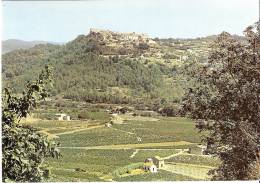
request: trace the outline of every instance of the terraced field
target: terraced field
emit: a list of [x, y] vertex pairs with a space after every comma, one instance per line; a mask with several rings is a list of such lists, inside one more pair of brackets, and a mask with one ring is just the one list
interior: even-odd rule
[[[202, 180], [207, 178], [206, 172], [216, 164], [217, 160], [198, 155], [200, 153], [197, 147], [200, 137], [194, 127], [194, 123], [184, 118], [172, 118], [160, 117], [156, 118], [142, 117], [135, 117], [123, 115], [119, 117], [122, 119], [122, 123], [115, 124], [110, 128], [90, 120], [84, 121], [71, 121], [67, 122], [53, 121], [45, 121], [43, 120], [32, 123], [34, 126], [39, 127], [51, 135], [55, 135], [57, 140], [61, 145], [60, 149], [63, 157], [57, 160], [51, 160], [46, 163], [51, 168], [52, 176], [51, 181], [145, 181], [154, 181], [159, 180], [163, 181], [186, 180]], [[162, 169], [156, 174], [152, 174], [138, 170], [129, 172], [140, 172], [133, 174], [129, 173], [128, 169], [133, 165], [142, 163], [146, 158], [159, 156], [166, 159], [166, 168]], [[188, 163], [198, 166], [209, 166], [210, 168], [195, 170], [203, 173], [199, 176], [188, 174], [194, 166], [187, 166]], [[183, 151], [183, 149], [191, 148], [193, 155], [188, 154]], [[181, 171], [177, 171], [172, 166], [174, 162], [175, 166], [182, 166]], [[115, 176], [114, 171], [122, 171], [122, 175]]]

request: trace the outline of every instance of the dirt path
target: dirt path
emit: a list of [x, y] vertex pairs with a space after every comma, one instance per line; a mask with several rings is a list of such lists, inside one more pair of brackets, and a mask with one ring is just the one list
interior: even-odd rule
[[106, 182], [113, 182], [113, 181], [112, 177], [108, 175], [104, 175], [104, 176], [99, 177], [100, 179], [105, 181]]
[[49, 132], [46, 131], [49, 129], [45, 129], [40, 131], [39, 132], [46, 135], [47, 135], [48, 138], [51, 139], [59, 138], [57, 135], [49, 133]]
[[141, 150], [137, 149], [136, 149], [130, 157], [131, 158], [135, 157], [135, 155]]
[[194, 143], [183, 141], [180, 141], [176, 142], [164, 142], [152, 143], [134, 144], [127, 144], [109, 145], [98, 146], [80, 147], [61, 147], [59, 148], [70, 149], [87, 149], [85, 150], [92, 149], [136, 149], [146, 147], [156, 147], [171, 146], [188, 145], [194, 144]]
[[134, 133], [122, 130], [116, 128], [110, 127], [111, 129], [125, 133], [132, 135], [137, 135]]
[[153, 122], [155, 121], [159, 121], [159, 119], [152, 117], [137, 116], [133, 116], [128, 114], [123, 114], [125, 115], [121, 115], [121, 119], [129, 121], [149, 121]]
[[181, 149], [178, 153], [170, 155], [171, 156], [164, 157], [161, 159], [165, 160], [170, 159], [170, 158], [178, 156], [184, 153], [183, 149], [182, 151]]
[[[135, 149], [146, 151], [160, 151], [169, 150], [173, 150], [173, 148], [155, 148], [157, 149], [147, 148], [148, 149], [143, 148], [139, 149], [137, 148]], [[183, 149], [178, 149], [174, 148], [174, 150], [179, 150], [179, 151]]]
[[71, 134], [82, 131], [94, 129], [104, 127], [104, 125], [97, 125], [97, 126], [82, 128], [81, 128], [69, 131], [58, 133], [52, 134], [57, 136]]
[[[48, 136], [48, 138], [52, 139], [57, 138], [59, 138], [60, 135], [64, 135], [71, 134], [82, 131], [89, 130], [93, 129], [98, 128], [104, 127], [104, 125], [99, 125], [90, 127], [84, 126], [83, 128], [81, 127], [72, 128], [73, 129], [65, 132], [57, 133], [51, 133], [47, 132], [51, 129], [44, 129], [40, 131], [39, 132], [44, 134]], [[58, 129], [67, 129], [64, 127], [60, 128], [55, 128], [51, 130]]]

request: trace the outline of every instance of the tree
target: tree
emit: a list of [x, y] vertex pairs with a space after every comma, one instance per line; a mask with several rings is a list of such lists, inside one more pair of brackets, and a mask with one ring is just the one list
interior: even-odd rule
[[197, 121], [197, 127], [202, 131], [207, 130], [209, 134], [203, 137], [203, 141], [206, 143], [208, 152], [220, 158], [221, 164], [218, 168], [210, 172], [213, 176], [213, 180], [237, 180], [260, 179], [259, 159], [260, 129], [260, 37], [259, 32], [255, 30], [255, 26], [250, 26], [245, 31], [246, 41], [236, 40], [229, 34], [225, 32], [220, 35], [215, 42], [213, 47], [207, 64], [201, 64], [201, 67], [192, 74], [197, 84], [188, 91], [183, 99], [182, 108], [182, 112], [186, 114]]
[[4, 88], [2, 99], [3, 108], [2, 109], [2, 151], [3, 155], [2, 160], [2, 166], [3, 170], [2, 173], [3, 181], [16, 181], [20, 182], [25, 181], [33, 182], [40, 181], [48, 177], [49, 173], [48, 169], [43, 164], [45, 158], [48, 157], [58, 158], [60, 155], [55, 143], [32, 127], [19, 124], [21, 118], [26, 118], [32, 108], [36, 107], [39, 100], [45, 99], [48, 95], [47, 85], [50, 81], [51, 75], [50, 69], [47, 65], [40, 75], [38, 79], [33, 83], [28, 82], [26, 91], [19, 97], [12, 95], [10, 89]]

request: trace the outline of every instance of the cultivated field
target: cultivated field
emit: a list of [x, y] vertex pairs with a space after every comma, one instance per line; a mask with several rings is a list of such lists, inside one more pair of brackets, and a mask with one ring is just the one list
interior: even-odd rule
[[[81, 120], [63, 121], [43, 120], [29, 121], [30, 124], [41, 129], [41, 130], [60, 142], [60, 149], [63, 157], [57, 160], [50, 159], [46, 164], [51, 167], [52, 176], [51, 181], [154, 181], [159, 180], [163, 181], [186, 180], [203, 180], [208, 179], [207, 172], [218, 164], [218, 160], [205, 156], [200, 155], [200, 150], [197, 146], [200, 142], [200, 137], [192, 121], [184, 118], [155, 117], [134, 117], [129, 115], [123, 115], [109, 116], [108, 121], [112, 119], [120, 123], [113, 124], [112, 127], [105, 127], [103, 118], [101, 124], [99, 119], [91, 120], [91, 119], [80, 121]], [[145, 172], [140, 168], [145, 159], [153, 156], [158, 156], [165, 159], [166, 166], [155, 174]], [[191, 155], [184, 150], [191, 147]]]

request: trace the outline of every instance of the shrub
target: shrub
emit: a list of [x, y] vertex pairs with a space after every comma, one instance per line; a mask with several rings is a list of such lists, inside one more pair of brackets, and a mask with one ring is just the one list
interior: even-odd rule
[[121, 167], [112, 172], [112, 175], [116, 177], [119, 177], [124, 174], [127, 173], [131, 172], [131, 170], [138, 169], [136, 168], [142, 167], [143, 163], [144, 162], [141, 162], [132, 164], [122, 167]]
[[78, 115], [78, 119], [89, 119], [89, 115], [88, 112], [82, 111], [84, 112], [80, 112]]
[[159, 109], [159, 110], [158, 112], [163, 115], [165, 116], [176, 117], [178, 115], [178, 111], [179, 111], [178, 107], [173, 105], [169, 105], [165, 106], [163, 108]]

